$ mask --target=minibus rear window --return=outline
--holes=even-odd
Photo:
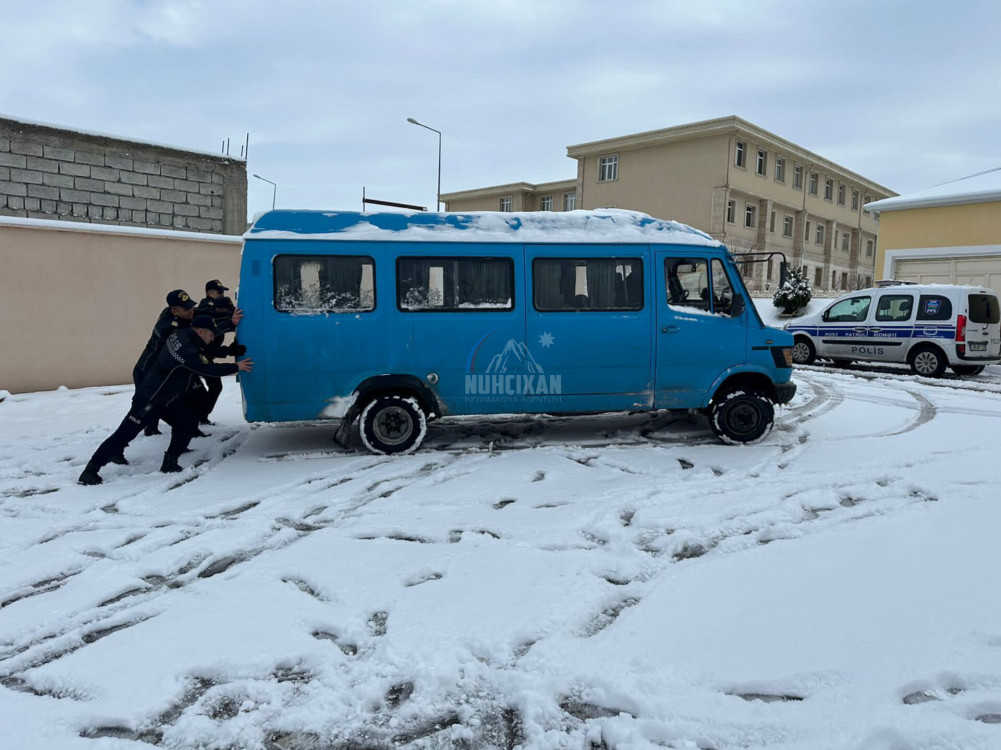
[[[402,257],[397,260],[397,303],[400,310],[406,312],[494,312],[511,310],[514,306],[514,263],[510,258],[444,257]]]
[[[969,294],[969,321],[973,323],[982,324],[996,324],[1001,322],[1001,310],[999,310],[999,301],[997,296],[988,294]]]
[[[375,308],[374,259],[365,256],[283,255],[274,258],[274,307],[280,312],[295,314],[313,314],[370,311]]]
[[[643,308],[643,264],[640,258],[536,258],[533,263],[533,299],[535,308],[540,312],[579,311],[614,311],[639,310]]]

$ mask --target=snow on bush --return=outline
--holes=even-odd
[[[777,289],[773,297],[774,306],[782,309],[783,314],[791,314],[807,305],[812,298],[813,290],[802,269],[798,268],[789,268],[786,281]]]

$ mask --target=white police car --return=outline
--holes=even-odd
[[[988,365],[1001,363],[1001,312],[997,293],[987,287],[891,282],[884,285],[847,294],[835,300],[820,313],[799,319],[783,327],[794,335],[793,361],[798,364],[809,364],[819,357],[844,365],[856,360],[908,364],[916,375],[939,377],[949,365],[959,375],[977,375]]]

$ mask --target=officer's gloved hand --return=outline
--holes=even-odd
[[[239,357],[245,355],[247,351],[247,347],[238,343],[234,341],[226,347],[227,352],[230,356]]]

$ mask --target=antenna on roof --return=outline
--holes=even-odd
[[[221,153],[225,153],[225,149],[226,143],[225,139],[223,139],[221,147]]]

